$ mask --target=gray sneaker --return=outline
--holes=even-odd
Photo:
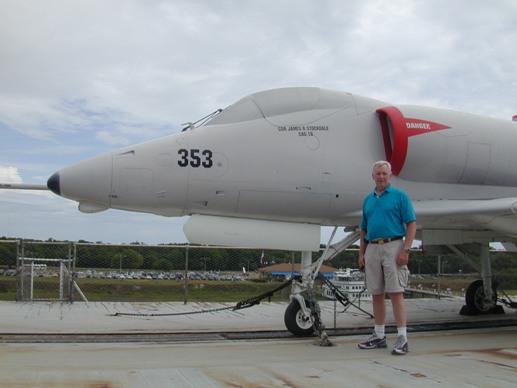
[[[387,348],[387,344],[386,337],[380,338],[376,335],[375,330],[374,332],[368,340],[364,342],[358,344],[358,347],[362,349],[386,348]]]
[[[408,344],[407,340],[404,336],[400,335],[397,340],[394,346],[394,348],[392,352],[393,355],[404,355],[409,351],[408,348]]]

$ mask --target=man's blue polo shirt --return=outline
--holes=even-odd
[[[381,238],[387,238],[399,236],[405,236],[405,224],[416,220],[414,210],[408,195],[402,190],[392,187],[391,183],[379,197],[375,194],[375,190],[365,198],[363,205],[363,212],[361,224],[361,228],[367,231],[365,238],[368,240],[373,240]]]

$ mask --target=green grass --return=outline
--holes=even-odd
[[[75,280],[89,301],[134,302],[184,302],[186,297],[187,302],[238,302],[264,293],[272,290],[279,286],[280,282],[224,281],[189,281],[186,295],[184,281],[162,280],[147,280],[127,279],[123,280],[111,279],[98,279],[87,278]],[[59,298],[58,278],[34,278],[34,298]],[[462,295],[470,283],[477,279],[471,278],[452,278],[446,277],[441,279],[441,289],[445,290],[449,287],[455,295]],[[0,277],[0,300],[11,301],[16,300],[16,277]],[[439,279],[412,279],[411,284],[414,288],[420,284],[425,288],[437,288]],[[288,301],[290,286],[274,294],[271,301]],[[76,302],[81,300],[80,295],[74,290],[73,298]],[[517,295],[517,290],[504,290],[509,295]]]
[[[244,281],[235,282],[227,281],[189,281],[186,294],[185,290],[185,283],[167,280],[135,280],[81,279],[77,283],[89,301],[131,301],[154,302],[181,301],[198,302],[236,302],[270,291],[281,283],[259,283]],[[276,301],[282,300],[282,293],[276,293],[272,299]],[[79,296],[77,294],[73,299],[78,300]]]
[[[185,301],[186,297],[188,302],[236,302],[265,293],[277,287],[281,284],[277,282],[225,281],[189,281],[186,295],[185,291],[185,283],[181,281],[166,280],[108,279],[97,279],[88,278],[75,280],[79,287],[89,301],[144,302],[164,302]],[[35,278],[33,294],[35,298],[59,298],[57,278]],[[0,300],[15,300],[16,294],[16,279],[12,277],[0,277]],[[276,292],[271,301],[288,300],[290,286],[282,292]],[[81,298],[78,292],[74,290],[74,300],[80,302]]]

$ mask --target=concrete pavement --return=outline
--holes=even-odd
[[[514,387],[517,382],[517,314],[509,310],[503,316],[465,317],[457,314],[463,302],[458,298],[439,299],[408,299],[410,352],[405,356],[393,356],[389,354],[396,335],[388,334],[389,349],[359,350],[357,344],[365,335],[332,335],[333,347],[320,347],[316,338],[296,338],[287,334],[281,338],[245,340],[212,337],[208,333],[221,332],[285,331],[283,319],[286,303],[263,303],[248,309],[184,315],[151,317],[147,316],[113,316],[117,312],[149,314],[178,313],[226,307],[232,304],[199,303],[184,305],[180,303],[76,303],[72,304],[0,302],[0,386],[5,387],[328,387],[333,386],[348,387],[415,387],[442,386]],[[53,340],[38,342],[28,340],[19,342],[8,340],[15,334],[25,338],[35,335],[42,339],[45,334],[94,335],[137,335],[169,332],[170,339],[117,342],[57,342]],[[351,306],[346,312],[334,314],[334,302],[321,302],[323,321],[328,329],[364,328],[369,331],[373,323],[371,319]],[[458,330],[446,330],[448,324],[490,321],[503,321],[504,327]],[[418,331],[427,322],[444,324],[441,331]],[[361,307],[371,312],[371,302],[362,302]],[[191,336],[174,339],[174,333]],[[388,324],[394,323],[389,313]]]

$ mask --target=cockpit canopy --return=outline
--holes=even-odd
[[[270,90],[256,93],[246,96],[228,107],[215,117],[206,123],[206,125],[219,125],[274,117],[291,113],[307,111],[309,112],[327,110],[337,111],[347,107],[353,106],[353,99],[350,94],[312,87],[299,87],[297,88],[287,88]]]

